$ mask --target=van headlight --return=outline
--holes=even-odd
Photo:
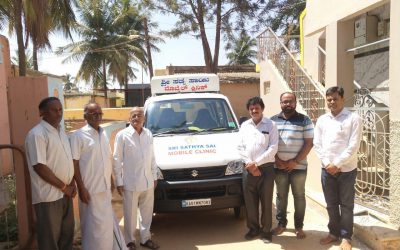
[[[243,171],[244,164],[243,161],[239,160],[235,160],[237,161],[232,161],[227,164],[227,169],[226,167],[225,175],[230,175],[241,174]]]
[[[164,178],[161,170],[158,166],[157,168],[157,180],[163,180]]]

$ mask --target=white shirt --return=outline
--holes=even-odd
[[[143,128],[140,136],[130,124],[128,127],[118,132],[116,136],[114,145],[113,164],[114,172],[116,179],[117,186],[124,186],[124,189],[131,191],[135,191],[139,192],[154,188],[154,180],[157,180],[157,172],[154,155],[153,146],[153,138],[150,130]]]
[[[246,164],[250,162],[255,161],[258,167],[259,166],[266,163],[271,163],[275,162],[275,155],[278,149],[279,137],[277,127],[273,121],[265,117],[263,117],[261,121],[256,125],[251,118],[244,122],[241,126],[239,133],[240,139],[238,147],[239,153]]]
[[[345,107],[338,115],[334,116],[330,113],[322,115],[317,121],[314,132],[314,148],[318,156],[322,162],[322,167],[325,167],[331,163],[341,169],[341,172],[348,172],[357,168],[357,153],[360,143],[362,131],[362,121],[358,114],[350,112]]]
[[[35,171],[33,168],[34,165],[41,164],[45,165],[53,172],[56,177],[66,184],[69,184],[72,180],[74,173],[73,163],[70,146],[67,135],[65,133],[62,129],[56,129],[44,120],[43,120],[28,132],[25,141],[25,147],[31,180],[32,194],[32,203],[35,204],[43,202],[50,202],[58,200],[62,198],[64,194],[56,187],[43,180]]]
[[[103,128],[100,128],[100,133],[88,124],[72,134],[70,139],[72,154],[74,160],[79,160],[79,167],[83,182],[85,187],[89,193],[94,194],[110,190],[111,186],[112,162],[112,154],[108,138]]]

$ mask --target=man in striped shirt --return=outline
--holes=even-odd
[[[287,208],[289,187],[291,188],[294,200],[295,211],[294,216],[295,232],[298,239],[302,239],[306,237],[303,228],[303,224],[306,206],[305,195],[305,184],[307,172],[307,156],[313,145],[313,124],[310,119],[305,115],[301,114],[296,111],[296,97],[294,93],[286,92],[281,94],[280,98],[281,112],[270,119],[276,123],[279,134],[279,138],[278,151],[275,157],[275,172],[276,176],[275,181],[277,189],[276,203],[277,211],[276,218],[278,221],[278,226],[272,231],[274,235],[280,235],[285,231],[287,224]]]

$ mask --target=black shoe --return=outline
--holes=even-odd
[[[245,234],[245,239],[247,240],[251,240],[253,239],[260,234],[259,230],[251,229],[248,231],[249,232]]]
[[[261,239],[264,243],[268,244],[266,243],[271,243],[272,241],[272,233],[262,233],[261,235]]]
[[[127,248],[130,250],[136,250],[136,246],[134,242],[131,242],[127,244]]]

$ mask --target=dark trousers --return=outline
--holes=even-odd
[[[321,180],[329,217],[329,221],[328,226],[330,234],[334,236],[350,240],[353,234],[353,216],[355,192],[355,187],[354,187],[357,174],[357,168],[349,172],[342,172],[335,176],[330,175],[323,167],[321,175]]]
[[[274,174],[273,164],[264,164],[259,167],[262,175],[258,177],[252,175],[245,170],[243,172],[243,187],[244,197],[247,215],[247,228],[255,230],[261,229],[264,234],[270,234],[272,223],[272,207],[273,193],[275,173]],[[261,225],[260,227],[259,214],[259,205],[261,201]]]
[[[275,169],[275,181],[277,190],[276,203],[277,210],[276,217],[280,226],[286,227],[287,223],[287,212],[288,198],[289,188],[291,188],[294,202],[295,211],[294,216],[294,220],[295,228],[299,229],[303,228],[303,224],[305,213],[306,206],[305,191],[305,183],[307,174],[307,170],[301,170],[295,169],[290,172],[278,169]]]
[[[37,221],[36,225],[37,231],[37,238],[39,250],[72,250],[74,230],[74,219],[72,199],[68,198],[65,195],[63,198],[53,202],[43,202],[34,205]]]

